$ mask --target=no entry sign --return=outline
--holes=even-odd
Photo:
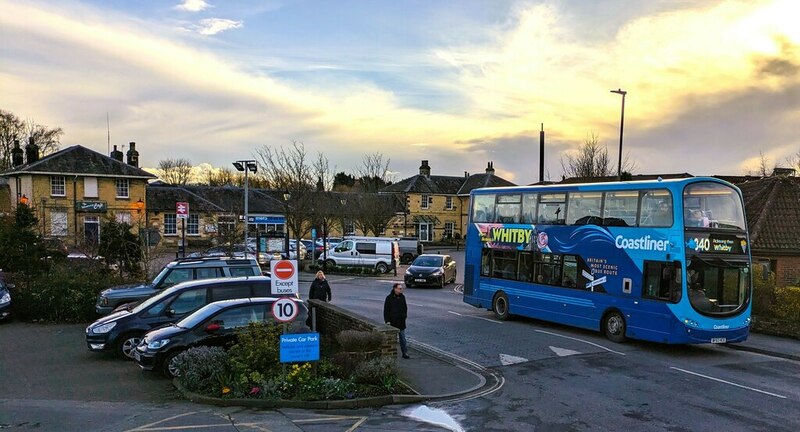
[[[272,260],[270,264],[271,266],[271,273],[273,292],[278,295],[298,294],[297,264],[297,261],[291,260]]]

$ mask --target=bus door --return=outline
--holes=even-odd
[[[643,276],[641,295],[641,299],[635,302],[634,311],[629,319],[629,332],[630,336],[666,341],[667,343],[675,318],[667,306],[668,303],[676,303],[680,301],[682,290],[682,277],[681,264],[678,260],[673,262],[657,261],[644,261]]]

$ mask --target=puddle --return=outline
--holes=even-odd
[[[431,424],[440,426],[454,432],[464,432],[464,430],[448,413],[443,410],[429,407],[424,405],[404,411],[403,414],[407,417]]]

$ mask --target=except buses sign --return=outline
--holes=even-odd
[[[273,292],[278,295],[298,294],[298,289],[297,266],[297,261],[291,260],[272,260],[270,263]]]

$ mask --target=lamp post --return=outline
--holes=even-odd
[[[241,160],[233,162],[234,167],[239,171],[244,171],[245,178],[244,187],[244,246],[245,256],[247,256],[249,221],[249,192],[248,171],[257,172],[257,162],[254,160]]]
[[[625,97],[628,92],[617,88],[617,90],[611,90],[610,93],[620,94],[622,97],[620,126],[619,141],[618,169],[617,181],[621,181],[621,169],[622,155],[623,135],[624,119],[625,101]]]
[[[291,193],[287,191],[283,193],[283,195],[285,210],[285,222],[284,226],[285,230],[285,245],[286,259],[290,259],[290,249],[289,228],[288,224],[289,212],[289,207],[288,203],[291,198]]]

